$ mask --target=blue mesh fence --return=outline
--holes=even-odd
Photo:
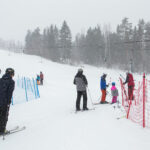
[[[21,77],[21,79],[18,75],[18,77],[15,81],[16,85],[15,83],[15,88],[12,99],[12,105],[13,105],[26,102],[37,99],[40,97],[38,86],[36,80],[37,79],[32,78],[32,79],[25,77]]]

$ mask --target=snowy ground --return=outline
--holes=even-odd
[[[150,150],[150,129],[145,129],[124,118],[119,120],[115,119],[118,115],[123,116],[122,112],[118,110],[114,110],[112,106],[106,105],[95,106],[95,110],[84,112],[74,113],[76,96],[76,89],[73,84],[73,80],[78,68],[76,67],[54,63],[50,61],[43,59],[41,64],[41,60],[39,57],[20,54],[9,53],[5,51],[0,50],[0,66],[3,74],[6,67],[13,67],[17,75],[21,76],[34,77],[42,70],[45,76],[44,85],[39,88],[41,98],[27,103],[17,104],[11,107],[7,130],[17,125],[22,126],[26,125],[26,130],[6,137],[5,142],[0,137],[0,150],[72,150],[143,150]],[[93,102],[97,102],[101,94],[99,87],[99,79],[103,72],[108,73],[107,82],[111,81],[115,81],[119,90],[120,90],[118,78],[120,73],[125,76],[125,73],[118,70],[110,70],[102,68],[98,68],[89,66],[84,66],[84,71],[89,83],[89,89]],[[90,96],[88,91],[88,107],[92,108]],[[136,80],[143,78],[135,74]],[[107,100],[110,101],[111,99],[108,95]],[[110,92],[110,86],[108,90]],[[121,97],[119,99],[121,102]]]

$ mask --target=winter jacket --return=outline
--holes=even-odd
[[[43,80],[44,76],[41,72],[40,77],[40,79]]]
[[[106,90],[107,84],[106,86],[106,81],[104,77],[105,76],[102,76],[100,82],[101,91],[102,90]]]
[[[112,96],[118,96],[118,91],[116,87],[114,86],[112,86],[111,91]]]
[[[36,80],[39,81],[40,81],[40,76],[38,74]]]
[[[12,95],[14,90],[15,83],[11,76],[8,74],[7,74],[3,75],[3,76],[0,80],[0,106],[9,105],[11,102]]]
[[[85,76],[86,75],[81,74],[83,73],[78,72],[75,77],[74,80],[74,84],[76,85],[77,91],[86,91],[86,88],[88,84],[87,80]]]
[[[126,82],[125,80],[124,84],[128,83],[128,86],[134,86],[135,85],[134,82],[133,75],[129,73],[128,73],[126,78]]]

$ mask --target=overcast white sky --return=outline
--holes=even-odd
[[[142,18],[146,21],[150,21],[150,0],[0,0],[0,37],[6,40],[13,39],[23,41],[28,29],[34,30],[38,25],[42,29],[52,24],[56,24],[59,28],[62,24],[63,20],[67,21],[69,26],[71,29],[73,36],[77,33],[82,31],[82,32],[86,31],[89,26],[95,26],[98,24],[102,25],[109,23],[111,24],[112,29],[115,29],[116,25],[121,22],[123,17],[128,17],[133,24],[137,24],[138,20]]]

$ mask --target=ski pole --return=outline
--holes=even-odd
[[[92,99],[89,88],[87,87],[90,98],[93,109],[94,107]]]
[[[111,98],[112,97],[110,93],[107,91],[106,90],[106,94]]]
[[[126,80],[121,73],[120,73],[116,71],[123,80]]]
[[[107,95],[111,96],[111,94],[107,91],[106,90]]]
[[[120,77],[124,80],[126,79],[120,74]]]
[[[96,102],[100,100],[101,96],[97,99],[97,101]]]

